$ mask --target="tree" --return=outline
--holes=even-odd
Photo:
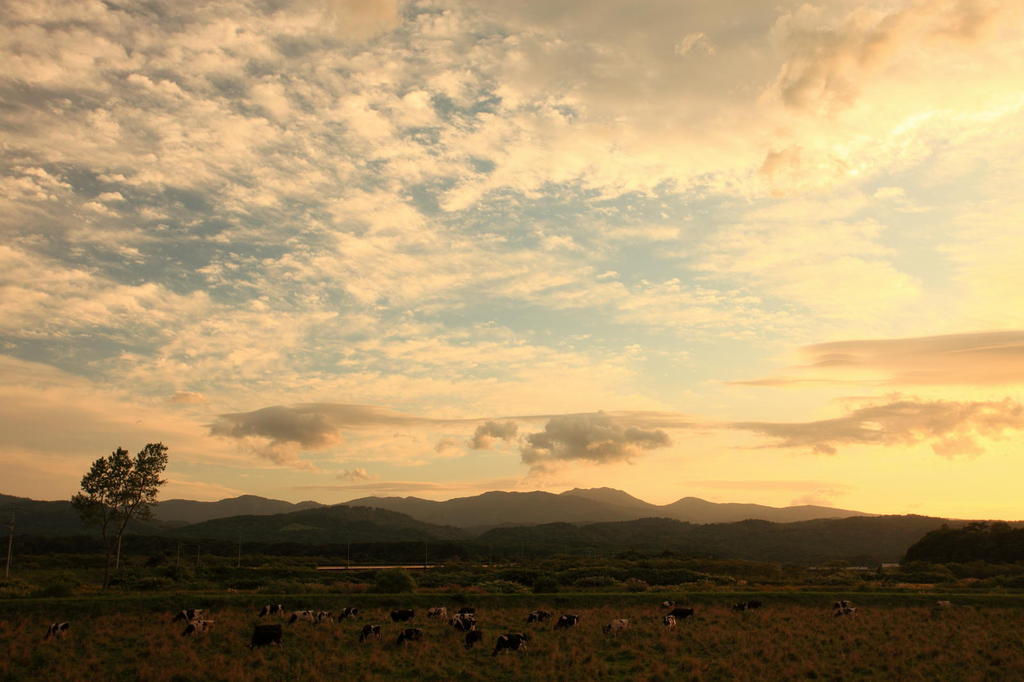
[[[416,588],[416,583],[412,576],[404,568],[397,568],[395,569],[385,569],[379,570],[375,578],[374,592],[394,594],[400,593],[413,592]]]
[[[122,537],[129,522],[132,518],[145,519],[151,516],[151,505],[155,502],[159,487],[167,482],[159,477],[168,463],[167,447],[160,443],[147,444],[133,459],[126,450],[120,447],[109,456],[95,460],[81,482],[81,490],[71,498],[71,502],[85,523],[99,526],[105,549],[104,589],[109,586],[111,557],[116,552],[115,569],[119,568]]]

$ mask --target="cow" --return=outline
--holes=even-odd
[[[381,639],[381,626],[377,625],[365,624],[360,633],[359,639],[360,643],[372,638],[379,640]]]
[[[743,611],[757,609],[761,608],[762,602],[758,600],[748,600],[750,601],[740,602],[732,605],[732,610],[737,611]]]
[[[536,610],[528,614],[526,622],[529,623],[540,623],[548,620],[553,616],[550,612],[543,610]]]
[[[529,638],[527,635],[520,633],[510,633],[499,636],[496,640],[494,649],[491,656],[495,656],[504,651],[522,651],[526,650],[526,644]]]
[[[307,610],[296,611],[292,612],[288,621],[288,624],[294,624],[299,621],[303,621],[311,623],[317,623],[316,615],[312,610],[306,609]]]
[[[171,622],[184,621],[187,623],[201,618],[204,613],[204,609],[183,609],[174,616]]]
[[[671,615],[667,615],[663,617],[662,622],[665,627],[670,629],[675,628],[677,624],[677,620],[675,616]]]
[[[835,603],[838,605],[833,607],[833,617],[850,616],[856,615],[857,608],[853,607],[851,602],[847,600],[843,600]]]
[[[325,611],[321,610],[314,614],[314,624],[318,625],[326,622],[330,623],[332,619],[330,611]]]
[[[628,628],[629,624],[629,619],[619,618],[612,621],[602,627],[602,631],[605,635],[616,632],[620,632]]]
[[[477,623],[475,618],[469,615],[455,615],[449,622],[456,630],[464,632],[470,631],[476,629]]]
[[[476,644],[483,640],[483,632],[479,630],[474,630],[467,631],[464,640],[464,645],[466,649],[471,649]]]
[[[211,620],[194,620],[188,624],[182,634],[182,636],[197,636],[205,633],[212,629],[212,627],[215,621]]]
[[[935,608],[942,609],[947,609],[953,606],[952,602],[947,600],[940,600],[935,603]]]
[[[343,620],[351,618],[355,618],[359,614],[359,609],[355,607],[345,607],[338,613],[337,619],[339,622]]]
[[[747,607],[747,602],[740,602],[732,605],[731,609],[734,611],[743,611],[747,610],[748,606]]]
[[[410,641],[421,641],[423,637],[423,630],[419,628],[406,628],[399,633],[396,641],[396,645],[400,645]]]
[[[554,626],[554,629],[568,629],[577,626],[579,622],[580,616],[578,615],[562,614]]]
[[[746,605],[748,610],[761,608],[764,604],[759,600],[747,600]]]
[[[427,616],[430,618],[438,618],[447,619],[447,615],[448,615],[446,607],[432,607],[427,610]]]
[[[250,649],[271,645],[275,646],[280,645],[282,637],[282,628],[281,624],[277,624],[267,625],[263,624],[261,625],[255,625],[250,644],[248,645]]]
[[[694,609],[687,607],[677,607],[668,613],[678,621],[686,619],[694,616]]]
[[[62,639],[67,633],[70,627],[69,622],[54,622],[49,625],[46,635],[44,637],[44,641],[51,638],[58,639]]]
[[[671,608],[675,606],[677,602],[670,600],[666,600],[661,603],[662,608]]]
[[[842,600],[834,602],[833,607],[834,611],[848,608],[852,608],[853,606],[852,602],[848,600]]]
[[[411,608],[395,608],[391,613],[391,623],[403,623],[407,621],[412,621],[416,615],[416,611]]]
[[[264,605],[260,611],[259,616],[260,618],[270,615],[275,615],[284,613],[282,604],[270,604],[268,605]]]

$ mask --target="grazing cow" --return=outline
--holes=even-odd
[[[211,620],[194,620],[188,624],[182,634],[182,636],[197,636],[205,633],[212,629],[212,627],[215,621]]]
[[[469,615],[455,615],[449,622],[456,630],[464,632],[470,631],[476,629],[477,623],[475,618]]]
[[[628,628],[629,624],[629,619],[620,618],[612,621],[602,627],[603,633],[608,634],[615,632],[620,632]]]
[[[280,645],[282,637],[282,628],[281,624],[273,624],[271,625],[255,625],[249,648],[252,649],[269,645]]]
[[[677,624],[677,620],[675,616],[671,615],[665,615],[662,620],[663,625],[667,628],[675,628]]]
[[[675,606],[677,602],[670,600],[666,600],[661,603],[662,608],[671,608]]]
[[[415,613],[413,609],[397,609],[390,612],[390,617],[393,622],[403,622],[408,621],[414,618]]]
[[[427,616],[430,618],[440,618],[447,619],[447,607],[432,607],[427,610]]]
[[[381,639],[381,625],[376,625],[366,624],[362,629],[360,633],[359,639],[360,643],[372,638],[379,640]]]
[[[179,612],[173,617],[172,622],[183,621],[188,623],[201,618],[204,613],[204,609],[184,609]]]
[[[740,602],[732,605],[731,609],[735,611],[743,611],[747,610],[748,606],[747,607],[747,602]]]
[[[264,605],[261,610],[259,614],[260,618],[270,615],[275,615],[284,613],[282,604],[271,604],[269,605]]]
[[[465,634],[464,644],[466,649],[471,649],[476,644],[483,640],[483,632],[478,630],[470,630]]]
[[[51,639],[49,638],[61,639],[66,635],[70,627],[69,622],[54,622],[49,625],[46,635],[44,636],[44,640]]]
[[[741,602],[734,604],[731,608],[735,611],[743,611],[761,608],[762,606],[762,602],[758,600],[748,600],[750,601]]]
[[[676,607],[667,614],[674,617],[677,621],[686,619],[694,616],[694,609],[686,607]]]
[[[574,627],[578,625],[580,617],[577,615],[563,614],[556,623],[554,629],[566,629]]]
[[[758,609],[762,607],[763,603],[759,600],[750,600],[746,602],[747,609]]]
[[[833,617],[850,616],[855,615],[857,609],[851,605],[853,603],[847,600],[841,600],[843,601],[837,602],[833,609]]]
[[[423,630],[419,628],[406,628],[400,632],[396,641],[396,645],[400,645],[410,641],[421,641],[423,637]]]
[[[528,615],[526,622],[531,623],[538,622],[536,623],[544,622],[550,619],[553,615],[549,612],[544,610],[535,610]]]
[[[359,614],[359,609],[355,607],[344,607],[338,615],[337,619],[339,622],[343,620],[351,618],[355,618]]]
[[[331,622],[331,612],[322,610],[314,613],[314,624],[318,625],[327,622]]]
[[[842,600],[834,602],[833,606],[833,610],[835,611],[843,609],[852,608],[853,606],[852,602],[848,600]]]
[[[288,624],[294,624],[299,621],[303,621],[311,623],[317,623],[316,614],[311,610],[305,610],[292,612],[288,621]]]
[[[510,633],[499,636],[496,640],[494,649],[491,656],[495,656],[504,651],[524,651],[526,648],[526,644],[529,639],[527,635],[520,633]]]

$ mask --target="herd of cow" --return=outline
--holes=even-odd
[[[282,604],[267,604],[260,609],[257,618],[280,617],[289,625],[305,622],[315,625],[331,622],[342,622],[358,618],[360,612],[358,607],[346,607],[335,616],[331,611],[307,609],[286,613]],[[425,612],[428,618],[446,622],[462,634],[465,648],[470,649],[483,642],[483,632],[479,630],[475,607],[462,607],[450,616],[446,607],[432,607]],[[210,631],[216,621],[206,618],[203,609],[183,609],[173,617],[172,623],[185,622],[182,636],[198,636]],[[250,649],[281,644],[284,629],[281,623],[261,623],[255,625],[249,645]],[[521,632],[498,635],[491,656],[507,651],[519,652],[525,650],[530,636]],[[669,611],[662,616],[661,623],[666,628],[675,628],[679,621],[693,617],[695,612],[692,607],[679,606],[673,601],[663,601],[660,606]],[[424,639],[424,630],[416,627],[406,627],[400,630],[395,641],[397,646]],[[359,631],[359,643],[382,639],[382,625],[365,623]],[[554,630],[564,630],[576,627],[580,621],[579,614],[561,614],[554,624]],[[832,611],[834,617],[855,615],[856,609],[848,599],[834,602]],[[70,628],[69,622],[55,622],[50,625],[44,639],[63,638]],[[415,609],[395,609],[388,614],[393,623],[407,623],[415,618]],[[629,627],[629,619],[617,618],[601,627],[605,635],[620,632]],[[524,621],[528,624],[545,623],[553,619],[553,614],[545,610],[536,610],[529,613]],[[746,611],[762,608],[762,601],[750,600],[731,605],[732,611]],[[952,603],[942,600],[936,608],[948,608]]]

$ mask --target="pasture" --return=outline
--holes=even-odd
[[[216,621],[212,631],[198,637],[181,637],[182,623],[171,623],[176,611],[141,602],[92,611],[79,604],[72,615],[60,614],[60,599],[0,618],[0,637],[7,654],[0,658],[0,678],[7,680],[326,680],[349,679],[488,680],[635,679],[656,680],[793,679],[1024,680],[1024,609],[990,604],[935,610],[922,604],[861,606],[853,617],[833,617],[827,594],[817,603],[774,601],[766,594],[762,610],[732,612],[728,597],[695,601],[696,615],[667,630],[660,622],[665,611],[654,598],[611,600],[599,605],[576,606],[538,595],[512,600],[482,600],[476,605],[483,644],[466,651],[462,634],[446,623],[429,618],[419,603],[413,623],[392,623],[388,617],[391,607],[403,605],[402,597],[390,597],[391,603],[361,603],[357,594],[343,604],[316,602],[324,595],[291,596],[285,609],[328,608],[337,613],[344,604],[362,607],[357,619],[315,625],[308,623],[285,624],[282,645],[250,651],[247,647],[254,623],[286,622],[286,617],[257,618],[258,607],[228,602],[210,607],[205,616]],[[578,627],[556,632],[553,622],[526,625],[526,614],[534,608],[581,615]],[[531,636],[526,650],[490,656],[497,635],[519,631]],[[71,631],[62,641],[42,641],[50,621],[70,619]],[[425,630],[423,641],[396,646],[397,633],[409,624]],[[383,639],[359,644],[358,633],[365,623],[382,624]],[[605,635],[601,627],[616,618],[629,618],[629,628]]]

